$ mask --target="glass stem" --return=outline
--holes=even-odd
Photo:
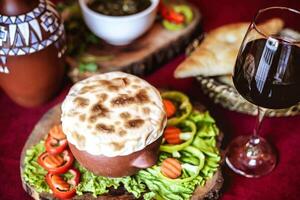
[[[260,129],[262,120],[263,120],[266,110],[266,109],[259,107],[257,107],[258,111],[258,114],[257,114],[255,127],[253,131],[253,133],[249,141],[246,146],[246,149],[245,149],[247,153],[245,154],[250,158],[255,158],[260,155],[260,153],[261,149],[258,146],[259,142],[260,144],[260,139],[258,136]]]
[[[261,123],[265,115],[266,111],[267,110],[258,106],[257,108],[258,112],[256,119],[256,122],[255,127],[253,132],[253,136],[256,137],[258,136],[261,126],[262,123]]]

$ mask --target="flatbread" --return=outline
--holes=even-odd
[[[183,78],[202,75],[203,76],[216,76],[230,74],[233,72],[233,69],[240,46],[247,31],[250,23],[248,21],[243,23],[237,23],[225,25],[213,30],[207,34],[204,40],[188,58],[182,63],[178,67],[175,71],[174,76],[177,78]],[[278,18],[274,18],[265,22],[258,27],[261,32],[265,34],[275,34],[279,32],[283,29],[284,24],[282,20]]]

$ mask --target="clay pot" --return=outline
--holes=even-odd
[[[12,100],[21,105],[27,107],[31,107],[39,105],[50,99],[59,90],[64,74],[64,67],[63,56],[66,49],[65,42],[65,34],[64,27],[54,6],[50,1],[40,0],[2,0],[0,6],[0,86]]]
[[[76,148],[73,144],[69,143],[69,147],[77,161],[84,167],[90,171],[97,175],[108,177],[120,177],[133,175],[137,173],[140,169],[144,169],[152,166],[156,164],[158,156],[159,148],[162,141],[162,136],[159,139],[147,146],[143,149],[139,151],[133,153],[126,156],[107,157],[105,156],[95,156],[90,154],[85,151],[81,151]]]

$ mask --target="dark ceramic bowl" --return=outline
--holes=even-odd
[[[137,173],[140,169],[144,169],[152,166],[156,164],[158,157],[159,148],[162,141],[162,137],[161,137],[155,141],[141,150],[125,156],[108,157],[99,155],[99,156],[92,155],[85,151],[78,150],[73,144],[69,143],[69,147],[77,161],[84,167],[90,171],[97,175],[108,177],[120,177],[133,175]]]

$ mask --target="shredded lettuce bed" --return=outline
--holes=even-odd
[[[24,166],[23,177],[26,182],[30,185],[34,187],[37,192],[49,192],[50,190],[45,180],[45,177],[47,173],[47,171],[42,168],[37,162],[37,159],[40,154],[45,151],[44,141],[41,141],[36,145],[26,151],[26,155],[24,161]]]
[[[197,131],[191,144],[184,149],[172,153],[164,152],[160,152],[158,164],[148,169],[139,171],[136,175],[120,178],[108,178],[94,175],[75,162],[75,166],[81,173],[81,181],[77,188],[77,195],[81,195],[85,193],[91,193],[95,196],[102,195],[108,193],[109,188],[117,188],[123,185],[128,192],[133,194],[137,198],[143,197],[146,200],[154,199],[179,200],[185,200],[190,199],[196,187],[205,185],[207,179],[211,178],[217,170],[219,166],[220,157],[217,145],[216,138],[219,132],[215,124],[214,119],[210,116],[208,112],[202,113],[195,111],[189,115],[188,120],[193,122],[197,126]],[[26,151],[25,166],[23,176],[25,181],[32,186],[39,192],[51,192],[45,181],[45,176],[47,172],[37,163],[37,159],[40,154],[45,151],[44,144],[44,140]],[[169,179],[162,175],[160,168],[162,161],[169,157],[175,157],[181,160],[183,170],[181,177],[174,179]]]

